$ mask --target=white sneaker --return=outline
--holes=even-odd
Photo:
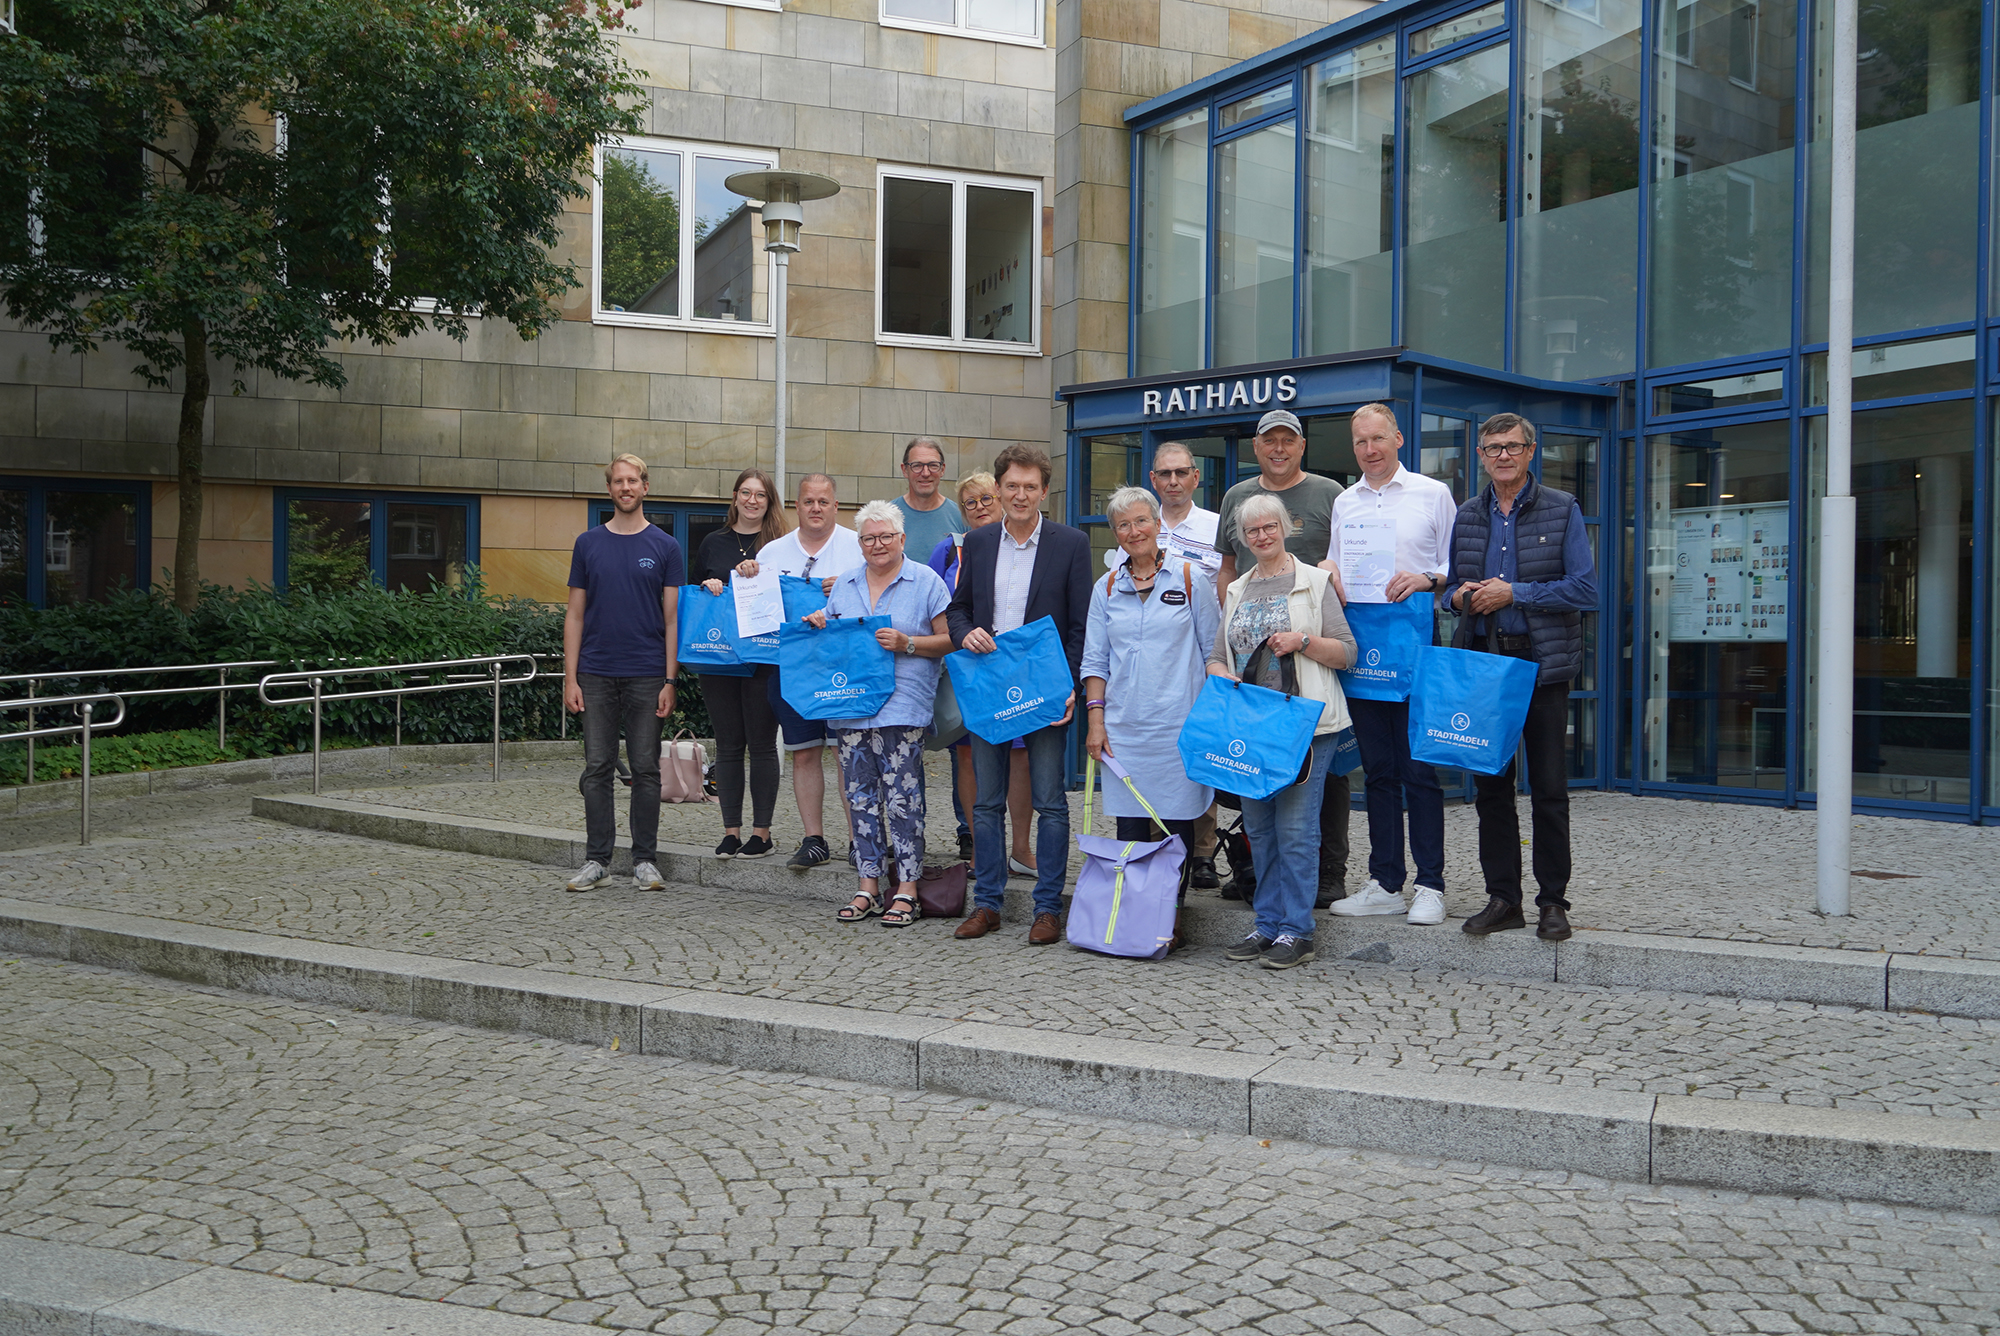
[[[633,881],[638,889],[655,891],[666,889],[666,884],[656,865],[650,862],[636,863],[633,869]]]
[[[1401,894],[1388,892],[1372,877],[1362,890],[1332,903],[1329,909],[1332,914],[1344,916],[1371,916],[1403,913],[1406,907]]]
[[[579,870],[566,884],[566,890],[573,892],[581,892],[591,890],[605,880],[609,873],[604,865],[594,860],[590,860],[585,862]]]
[[[1441,891],[1426,886],[1416,886],[1413,892],[1411,905],[1406,921],[1415,925],[1437,925],[1444,921],[1446,913]]]

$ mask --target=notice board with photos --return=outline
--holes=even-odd
[[[1748,506],[1676,509],[1672,513],[1675,550],[1670,610],[1670,640],[1677,642],[1720,641],[1785,641],[1788,635],[1790,512],[1788,501]]]

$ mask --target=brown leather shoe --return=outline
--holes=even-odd
[[[1031,927],[1028,939],[1030,944],[1037,945],[1053,944],[1059,941],[1061,936],[1057,914],[1045,912],[1037,914]]]
[[[955,929],[954,936],[959,939],[973,939],[978,938],[998,929],[1001,925],[999,914],[989,909],[977,908]]]

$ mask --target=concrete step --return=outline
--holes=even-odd
[[[2000,1018],[2000,963],[1902,953],[1872,952],[1585,929],[1563,943],[1544,943],[1525,930],[1468,938],[1454,920],[1435,927],[1410,926],[1399,916],[1349,918],[1321,912],[1317,938],[1320,956],[1533,982],[1640,988],[1988,1019]],[[253,814],[299,827],[573,870],[584,860],[584,844],[575,832],[366,803],[330,796],[282,795],[253,797]],[[778,853],[764,860],[717,859],[704,847],[662,844],[659,867],[673,884],[803,897],[837,905],[853,895],[853,873],[840,861],[804,873],[787,868]],[[1248,907],[1210,893],[1191,894],[1183,919],[1183,933],[1198,945],[1239,940],[1254,924]],[[1009,882],[1003,918],[1024,923],[1032,914],[1031,887],[1024,878]],[[613,871],[630,874],[629,847],[621,840]]]
[[[0,900],[0,947],[202,984],[601,1045],[615,1042],[644,1053],[946,1093],[1236,1133],[1535,1168],[1569,1168],[1609,1178],[1901,1203],[1987,1213],[2000,1212],[2000,1120],[1844,1111],[1779,1103],[1368,1069],[1297,1059],[720,993],[370,949],[96,910]]]

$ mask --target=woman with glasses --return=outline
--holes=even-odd
[[[953,649],[944,614],[951,597],[941,579],[925,565],[906,559],[903,515],[893,503],[877,500],[864,505],[855,518],[865,564],[836,578],[825,609],[807,615],[806,623],[823,629],[829,617],[888,617],[890,625],[875,632],[876,643],[895,656],[895,690],[881,710],[869,717],[828,721],[838,743],[842,780],[852,815],[858,889],[851,902],[836,911],[840,921],[857,923],[880,914],[886,926],[907,926],[921,916],[916,888],[924,866],[925,793],[922,781],[925,736],[932,722],[939,660]],[[885,903],[880,882],[886,877],[895,881],[896,891]]]
[[[736,677],[701,671],[698,677],[714,729],[716,745],[715,776],[726,834],[715,850],[715,857],[760,858],[772,852],[771,827],[780,775],[776,746],[777,720],[769,700],[770,665],[759,665],[752,676]],[[788,527],[774,482],[762,469],[748,468],[738,474],[723,528],[704,539],[692,564],[691,578],[715,597],[728,596],[728,579],[733,572],[754,573],[756,553],[785,534]],[[752,832],[749,841],[741,838],[746,752],[752,809]]]
[[[1258,649],[1268,647],[1253,684],[1281,689],[1280,656],[1291,656],[1299,694],[1322,704],[1305,779],[1264,800],[1243,798],[1241,804],[1256,873],[1256,929],[1225,953],[1232,962],[1260,959],[1266,968],[1284,969],[1313,960],[1321,800],[1336,733],[1349,726],[1349,713],[1335,671],[1353,665],[1356,646],[1330,574],[1292,556],[1284,545],[1292,519],[1283,501],[1263,491],[1244,501],[1233,517],[1241,541],[1255,557],[1254,566],[1228,585],[1222,611],[1222,630],[1208,655],[1208,674],[1241,681]]]
[[[1168,556],[1160,545],[1161,513],[1154,496],[1131,485],[1112,493],[1104,510],[1126,560],[1093,584],[1080,669],[1087,720],[1086,749],[1093,758],[1114,757],[1131,775],[1168,829],[1158,832],[1145,809],[1124,784],[1104,781],[1103,809],[1115,819],[1118,840],[1147,841],[1178,835],[1185,846],[1178,900],[1183,904],[1193,868],[1194,823],[1213,803],[1214,790],[1187,779],[1178,752],[1178,734],[1203,685],[1206,660],[1216,637],[1220,616],[1211,576],[1198,562]],[[1173,945],[1181,943],[1177,914]]]
[[[1036,868],[1031,840],[1031,793],[1025,744],[1017,740],[1012,753],[1008,808],[1011,837],[1010,872],[1033,878]],[[954,800],[960,859],[970,862],[973,858],[972,839],[967,817],[976,801],[976,788],[969,744],[962,738],[951,745],[956,777]],[[990,472],[980,471],[968,475],[958,486],[958,503],[971,530],[1000,521],[1001,511],[996,480]],[[927,565],[940,576],[949,590],[956,592],[960,572],[959,559],[964,533],[953,533],[938,543],[929,554]]]

